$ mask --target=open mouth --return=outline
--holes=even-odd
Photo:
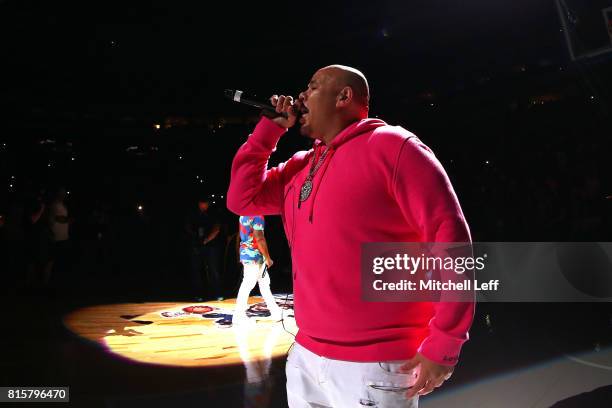
[[[302,100],[297,100],[293,107],[294,111],[297,116],[297,119],[300,124],[304,124],[306,120],[305,116],[309,113],[309,109],[307,108]]]
[[[304,124],[306,121],[308,113],[308,111],[304,112],[305,111],[300,111],[302,112],[299,119],[300,124]]]
[[[306,116],[308,115],[309,111],[309,109],[303,104],[299,104],[298,108],[297,106],[298,114],[298,119],[300,124],[304,124],[306,120]]]
[[[301,115],[305,114],[309,112],[308,108],[307,108],[302,100],[297,100],[295,104],[293,105],[293,109],[296,114]]]

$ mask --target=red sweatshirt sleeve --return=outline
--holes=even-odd
[[[442,166],[431,151],[416,138],[410,138],[404,142],[399,154],[393,181],[395,196],[408,223],[420,234],[422,242],[437,242],[441,243],[456,242],[471,242],[469,230],[458,201],[449,179]],[[473,321],[474,309],[474,302],[439,302],[434,304],[435,313],[429,324],[430,334],[421,344],[418,351],[431,360],[439,364],[452,365],[456,364],[461,347],[468,338],[468,331]]]
[[[234,158],[232,165],[230,186],[227,195],[227,206],[229,210],[239,215],[276,215],[281,213],[283,202],[283,192],[284,186],[299,165],[301,155],[297,154],[288,161],[274,168],[267,169],[269,157],[273,153],[280,138],[288,130],[281,127],[266,117],[262,117],[247,141],[240,148]]]

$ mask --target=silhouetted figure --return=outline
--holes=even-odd
[[[66,189],[60,186],[54,193],[50,201],[47,212],[49,228],[51,232],[52,240],[52,247],[51,254],[52,258],[51,267],[45,269],[44,281],[46,285],[50,282],[52,271],[56,271],[60,270],[63,274],[67,272],[70,258],[70,250],[69,227],[71,222],[68,215],[68,211],[65,202],[67,195]]]
[[[191,240],[191,277],[194,293],[198,300],[204,296],[204,275],[206,273],[208,283],[207,292],[215,298],[221,300],[223,296],[220,275],[220,264],[222,249],[222,243],[219,238],[220,228],[219,222],[217,218],[210,209],[210,200],[207,198],[201,198],[198,202],[198,207],[195,213],[191,215],[185,226],[186,231]]]
[[[25,227],[26,237],[27,275],[26,285],[31,287],[48,282],[53,267],[52,254],[51,255],[53,237],[47,221],[47,217],[48,208],[44,201],[45,190],[41,189],[32,197],[26,200],[24,215],[25,217],[24,223]]]

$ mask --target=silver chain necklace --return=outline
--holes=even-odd
[[[300,208],[301,203],[307,200],[312,192],[313,186],[313,180],[314,176],[323,163],[327,154],[329,150],[329,146],[323,151],[315,166],[315,158],[316,154],[313,155],[311,166],[309,173],[301,187],[300,191],[300,195],[299,199],[298,208]]]

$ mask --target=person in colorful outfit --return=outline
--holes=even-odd
[[[251,291],[257,282],[261,293],[271,314],[271,319],[276,320],[280,320],[282,316],[281,309],[276,303],[270,289],[270,275],[267,269],[273,265],[273,261],[270,256],[264,233],[265,222],[264,217],[260,215],[254,216],[240,216],[239,221],[240,245],[240,261],[243,266],[243,279],[239,291],[233,318],[233,323],[241,323],[247,321],[246,311],[248,307],[248,299]]]

